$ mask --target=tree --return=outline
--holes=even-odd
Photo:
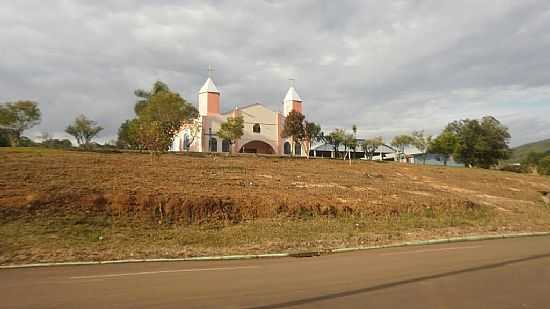
[[[322,139],[322,134],[320,125],[316,123],[312,122],[305,121],[304,126],[304,134],[303,143],[307,158],[309,159],[309,154],[311,147],[312,144]]]
[[[228,117],[226,121],[221,124],[220,128],[217,133],[217,134],[222,140],[226,140],[230,145],[230,153],[232,153],[232,149],[237,140],[241,138],[244,133],[243,131],[244,127],[244,118],[241,116],[234,117]]]
[[[132,149],[136,149],[140,150],[143,149],[143,144],[139,143],[137,135],[138,125],[138,119],[130,119],[132,120],[127,120],[123,123],[121,125],[118,131],[118,137],[116,142],[116,146],[120,148]]]
[[[76,138],[78,144],[85,147],[89,146],[90,142],[96,137],[99,132],[104,129],[96,124],[98,123],[94,121],[87,118],[83,115],[81,115],[76,118],[74,122],[65,128],[65,132],[71,135]]]
[[[507,128],[500,123],[497,119],[491,116],[484,116],[481,121],[468,119],[451,122],[446,129],[456,135],[458,139],[458,145],[456,150],[454,156],[457,161],[462,162],[467,166],[475,166],[483,168],[489,168],[497,164],[500,160],[507,159],[510,155],[510,151],[508,146],[510,135]]]
[[[354,134],[349,133],[351,134],[344,134],[344,139],[342,143],[344,144],[348,158],[349,158],[351,165],[351,151],[352,149],[356,149],[357,145],[357,141],[354,135]],[[345,160],[346,158],[346,154],[343,159]]]
[[[520,164],[525,167],[525,171],[535,171],[542,175],[550,175],[550,165],[548,165],[550,158],[550,154],[548,153],[538,152],[532,151],[527,154],[525,159]]]
[[[156,95],[162,92],[170,92],[168,85],[160,81],[156,81],[153,85],[152,90],[148,91],[142,89],[138,89],[133,92],[139,98],[134,107],[135,114],[139,114],[147,104],[152,96]]]
[[[345,135],[345,131],[342,129],[336,129],[330,133],[329,134],[324,136],[325,142],[333,146],[335,157],[338,157],[338,151],[340,144],[344,143]]]
[[[452,154],[455,153],[458,145],[458,139],[456,135],[450,131],[444,130],[439,136],[432,140],[428,148],[428,152],[431,153],[437,154],[443,157],[443,161],[445,166],[446,166],[449,159]]]
[[[383,145],[383,138],[381,136],[370,139],[365,139],[361,145],[365,154],[365,158],[367,158],[371,161],[373,157],[376,150],[382,145]]]
[[[394,137],[391,143],[392,145],[393,146],[397,148],[397,154],[395,158],[397,162],[397,160],[401,160],[402,157],[405,153],[405,148],[408,146],[413,145],[415,141],[414,137],[411,136],[406,134],[402,134]]]
[[[9,139],[11,146],[16,146],[20,141],[22,133],[26,130],[40,123],[41,113],[36,102],[30,101],[18,101],[13,103],[9,102],[0,105],[0,128],[5,132],[5,136]]]
[[[282,137],[286,138],[290,136],[291,142],[291,155],[294,155],[295,149],[295,143],[302,143],[304,138],[305,132],[304,124],[305,116],[299,112],[295,111],[291,111],[286,117],[282,133]]]
[[[424,131],[413,131],[411,135],[414,139],[412,145],[416,147],[417,149],[423,153],[423,162],[425,165],[426,159],[427,151],[431,142],[432,137],[430,136],[424,136]]]
[[[176,134],[180,129],[184,123],[190,121],[198,116],[198,111],[190,104],[181,98],[179,94],[168,91],[161,91],[149,97],[146,104],[140,109],[136,123],[136,132],[137,142],[154,155],[158,155],[162,152],[168,150],[172,144]]]
[[[546,156],[539,161],[537,168],[537,172],[542,175],[550,175],[550,155],[548,156]]]

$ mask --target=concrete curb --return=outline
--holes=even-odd
[[[268,254],[246,255],[212,256],[180,258],[134,259],[95,261],[66,262],[8,265],[0,266],[0,269],[32,268],[39,267],[68,266],[93,265],[132,263],[157,262],[201,261],[243,260],[254,259],[290,257],[307,257],[348,252],[399,247],[428,245],[437,244],[461,242],[514,238],[544,236],[550,236],[550,232],[532,232],[530,233],[517,233],[493,235],[477,235],[460,237],[404,242],[386,245],[358,247],[340,248],[323,251],[307,251],[292,253],[278,253]]]

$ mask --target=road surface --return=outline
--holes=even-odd
[[[150,263],[82,266],[0,270],[0,308],[284,308],[288,307],[303,308],[520,308],[550,308],[550,237],[535,237],[426,246],[384,249],[317,257],[235,261]]]

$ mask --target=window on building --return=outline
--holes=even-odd
[[[301,149],[301,144],[299,143],[295,143],[295,155],[300,156],[302,152]]]
[[[286,155],[290,155],[291,153],[290,144],[289,142],[285,142],[284,145],[284,154]]]
[[[261,124],[257,123],[253,125],[253,132],[256,133],[260,133],[261,131],[260,125]]]
[[[222,143],[222,152],[229,152],[230,150],[230,145],[229,141],[225,140],[223,140]]]
[[[217,139],[215,138],[210,138],[209,143],[209,151],[212,152],[217,152],[218,150]]]
[[[186,133],[184,134],[183,143],[183,149],[185,150],[189,150],[190,144],[190,139],[188,134]]]

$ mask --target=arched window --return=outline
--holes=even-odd
[[[217,139],[215,138],[210,138],[209,143],[209,151],[212,152],[217,152],[218,150]]]
[[[301,144],[299,143],[295,143],[295,155],[300,156],[301,154]]]
[[[184,150],[188,150],[190,146],[190,141],[189,136],[186,132],[184,135],[183,142],[183,148]]]
[[[260,133],[261,131],[260,125],[261,124],[257,123],[253,125],[253,132],[256,133]]]
[[[285,142],[284,145],[284,154],[289,155],[291,154],[291,146],[289,142]]]
[[[230,150],[230,145],[229,141],[225,140],[223,140],[222,143],[222,152],[229,152]]]

